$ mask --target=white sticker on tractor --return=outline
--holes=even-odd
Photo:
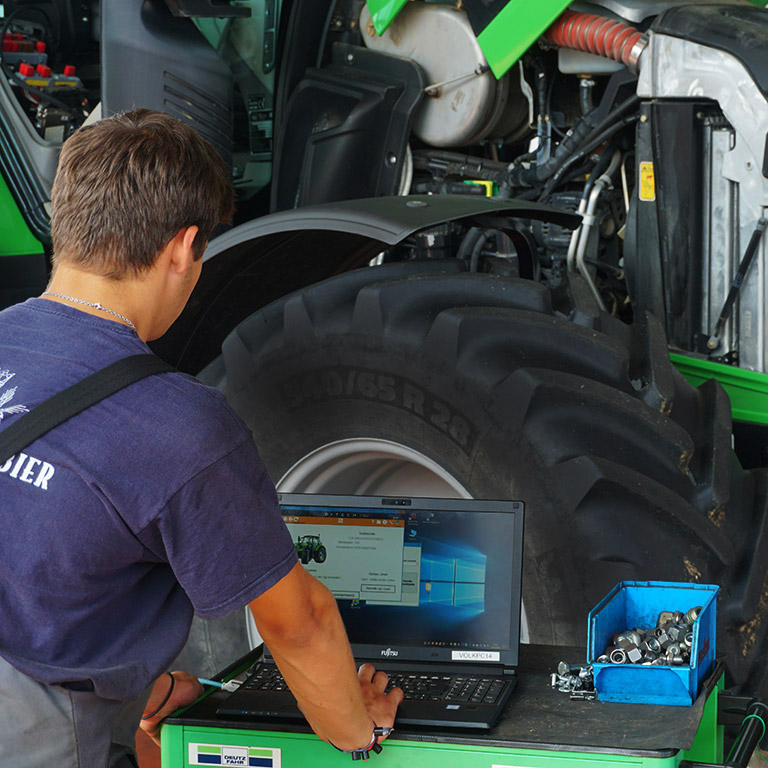
[[[500,662],[500,652],[494,651],[452,651],[452,660],[469,661],[479,661]]]
[[[261,747],[224,745],[192,743],[189,746],[189,764],[195,766],[238,766],[262,768],[281,768],[281,750],[277,749]]]

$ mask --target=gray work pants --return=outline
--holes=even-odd
[[[5,768],[41,768],[45,766],[60,768],[136,768],[135,735],[150,690],[140,700],[128,703],[103,699],[90,692],[79,692],[42,684],[24,675],[0,657],[0,767]]]

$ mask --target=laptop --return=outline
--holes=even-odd
[[[367,661],[390,676],[390,687],[396,683],[407,695],[397,712],[396,725],[489,729],[497,721],[515,685],[519,650],[524,503],[517,501],[502,501],[291,494],[279,494],[281,510],[304,567],[331,589],[336,598],[358,665]],[[218,716],[262,721],[304,719],[265,646],[263,659],[246,681],[217,708]]]

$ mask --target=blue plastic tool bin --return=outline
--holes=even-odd
[[[617,584],[605,598],[588,614],[588,662],[593,664],[595,687],[599,701],[657,704],[685,706],[693,703],[697,696],[700,683],[712,670],[715,658],[716,632],[716,598],[719,586],[694,583],[625,581]],[[693,626],[693,641],[690,665],[680,666],[599,663],[595,661],[612,642],[614,635],[627,629],[655,627],[660,611],[680,611],[684,613],[695,606],[702,606],[702,611]]]

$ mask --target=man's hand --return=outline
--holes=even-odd
[[[176,671],[162,675],[156,681],[144,710],[144,714],[140,723],[140,728],[160,747],[160,729],[162,720],[178,708],[192,704],[203,692],[203,687],[196,677],[182,671]]]
[[[393,726],[397,708],[402,701],[404,694],[400,688],[393,688],[389,693],[385,693],[388,677],[384,671],[376,671],[370,663],[364,663],[358,671],[358,677],[362,689],[364,702],[368,713],[377,726],[389,728]],[[379,742],[383,741],[387,737],[379,737]]]
[[[359,674],[355,673],[355,663],[335,599],[329,590],[297,563],[285,577],[250,604],[259,631],[276,662],[307,721],[319,737],[345,751],[365,748],[372,736],[373,722],[379,727],[392,727],[395,713],[403,695],[399,689],[384,695],[388,676],[369,665],[363,665]]]

